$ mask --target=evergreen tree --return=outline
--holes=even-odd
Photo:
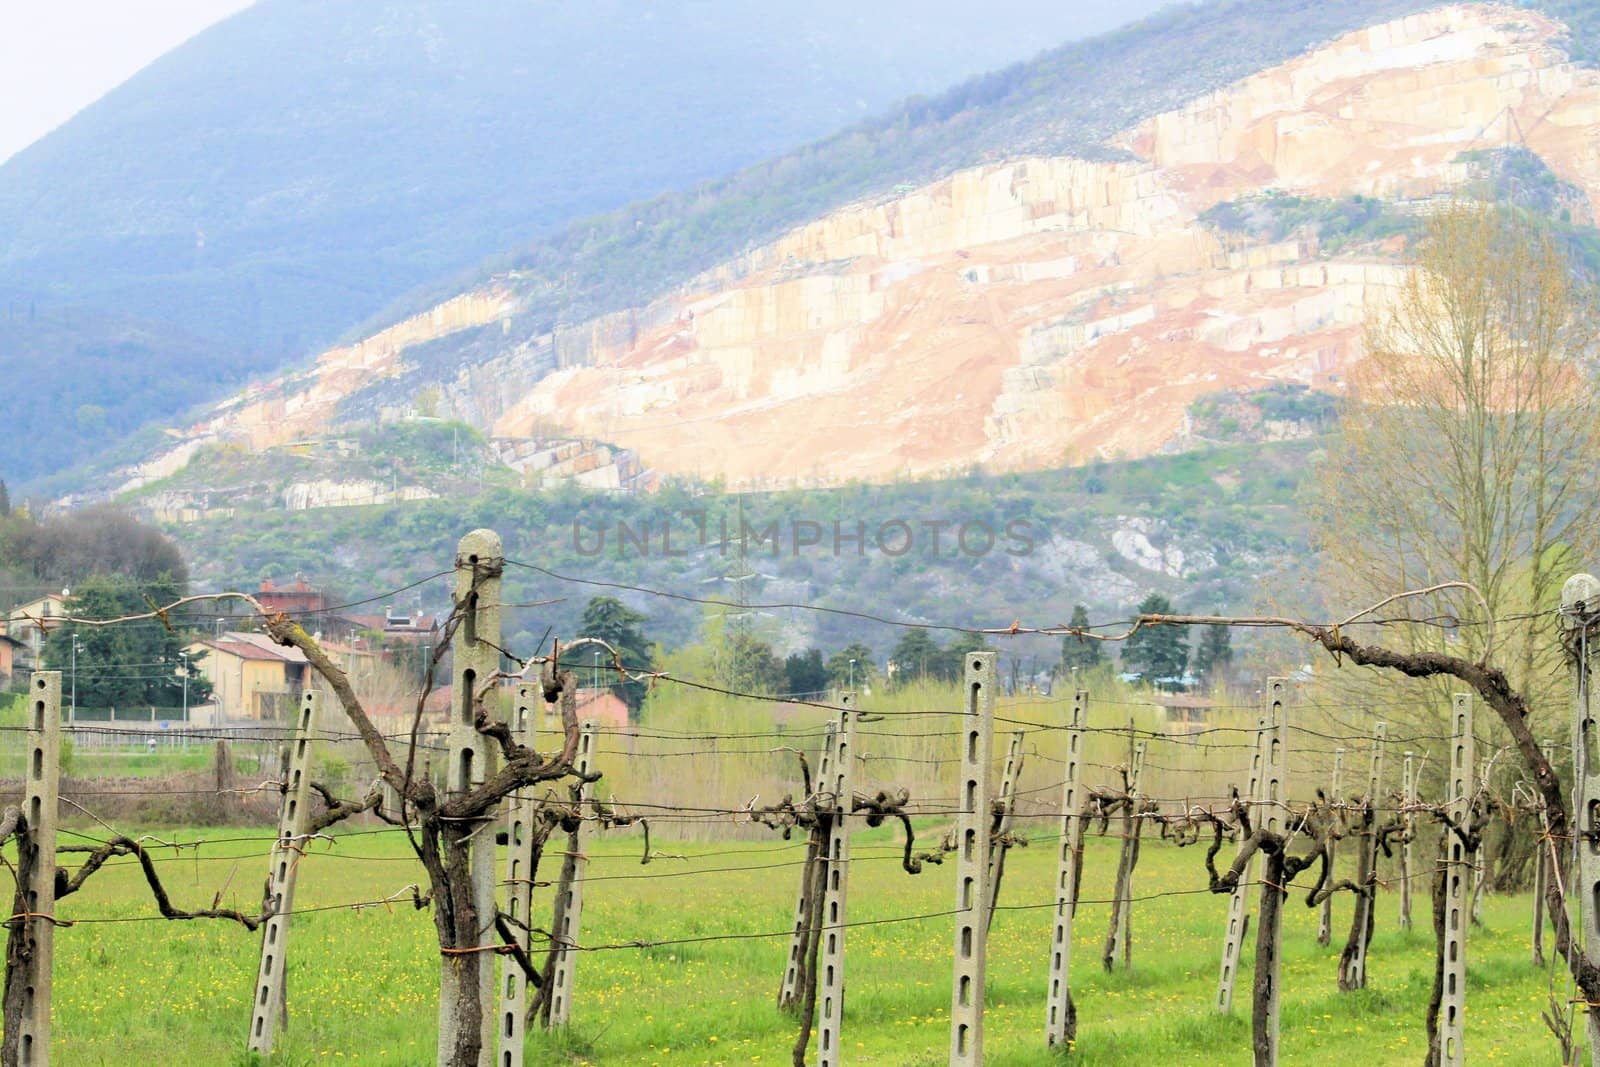
[[[1219,624],[1205,627],[1195,649],[1193,673],[1207,684],[1212,683],[1218,674],[1225,672],[1232,661],[1231,632],[1229,626]]]
[[[733,633],[730,640],[732,663],[729,688],[743,693],[777,694],[785,688],[786,682],[784,661],[778,658],[771,644],[748,630],[741,628]]]
[[[1061,664],[1063,671],[1069,676],[1073,669],[1086,671],[1100,665],[1105,659],[1102,642],[1069,634],[1063,637]],[[1070,627],[1087,630],[1090,622],[1086,606],[1078,603],[1073,609],[1070,621]]]
[[[829,675],[820,649],[811,648],[802,653],[791,654],[784,662],[784,691],[790,695],[807,695],[821,693],[829,687]]]
[[[971,652],[987,651],[992,649],[978,633],[965,632],[957,636],[945,650],[937,657],[936,667],[931,673],[939,680],[955,684],[961,681],[967,654]]]
[[[3,479],[0,479],[0,518],[9,517],[11,513],[11,505],[8,490],[6,484]]]
[[[67,622],[52,631],[43,650],[44,667],[68,673],[67,684],[75,687],[77,706],[97,708],[176,708],[183,704],[185,659],[181,654],[189,639],[159,620],[150,619],[107,626],[82,626]],[[104,620],[145,613],[150,603],[167,604],[181,596],[180,586],[170,578],[137,583],[123,576],[86,578],[69,600],[66,608],[73,618]],[[190,706],[208,700],[212,689],[198,671],[198,655],[189,659],[187,694]],[[73,640],[77,640],[78,652],[73,656]]]
[[[925,629],[915,627],[906,630],[891,652],[890,658],[896,681],[901,683],[931,675],[936,675],[942,650]]]
[[[623,664],[627,669],[650,671],[656,669],[652,646],[637,625],[648,617],[629,608],[613,596],[594,597],[586,605],[579,628],[579,636],[603,640],[620,654]],[[612,680],[608,687],[627,705],[631,720],[636,721],[647,689],[645,682],[634,680],[619,683],[614,671],[607,671]]]
[[[1140,677],[1144,682],[1158,687],[1180,689],[1189,659],[1188,638],[1185,629],[1175,626],[1149,626],[1138,629],[1124,644],[1122,662],[1125,670]],[[1151,594],[1138,605],[1136,614],[1171,614],[1172,608],[1169,599],[1158,594]]]

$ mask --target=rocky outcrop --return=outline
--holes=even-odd
[[[1462,152],[1521,142],[1600,206],[1600,74],[1573,66],[1557,46],[1561,26],[1524,10],[1460,3],[1361,31],[1145,122],[1114,139],[1123,162],[1038,157],[977,167],[893,197],[849,207],[802,226],[649,305],[550,334],[516,337],[508,289],[467,294],[357,345],[328,352],[309,373],[253,389],[186,431],[184,440],[242,439],[257,448],[336,427],[344,417],[397,418],[404,405],[373,400],[374,381],[421,373],[406,350],[459,329],[503,322],[500,343],[434,375],[445,408],[503,439],[575,438],[608,442],[659,473],[719,477],[734,487],[874,481],[972,468],[1030,469],[1104,456],[1142,456],[1184,440],[1187,407],[1199,395],[1295,382],[1334,391],[1359,352],[1364,321],[1401,277],[1393,257],[1378,249],[1330,254],[1310,235],[1268,244],[1214,231],[1199,216],[1217,203],[1278,189],[1310,197],[1366,195],[1418,202],[1447,193],[1469,177]],[[176,450],[139,476],[180,463]]]
[[[380,483],[362,479],[341,480],[331,479],[314,479],[290,484],[281,493],[283,507],[289,511],[331,507],[369,506],[428,499],[436,496],[435,492],[420,486],[385,486]]]

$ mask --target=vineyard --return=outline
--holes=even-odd
[[[1005,692],[993,652],[968,653],[960,686],[893,701],[866,693],[788,701],[655,672],[648,683],[683,688],[726,713],[695,729],[580,721],[570,665],[589,667],[595,638],[507,650],[499,632],[499,542],[481,530],[463,540],[455,571],[450,727],[390,729],[367,716],[344,674],[290,616],[262,616],[264,631],[303,652],[324,683],[306,692],[293,719],[237,737],[195,727],[167,743],[214,747],[214,766],[174,781],[60,777],[64,734],[78,753],[119,740],[108,724],[62,724],[60,675],[35,675],[25,725],[4,728],[23,788],[0,822],[18,888],[7,941],[4,1057],[7,1063],[162,1061],[420,1063],[953,1063],[1318,1062],[1344,1053],[1375,1063],[1575,1063],[1588,1039],[1596,914],[1576,885],[1598,884],[1594,841],[1567,831],[1567,811],[1600,812],[1600,772],[1590,771],[1588,720],[1592,580],[1571,582],[1562,615],[1579,665],[1572,736],[1536,737],[1507,723],[1495,678],[1448,665],[1456,693],[1435,707],[1408,696],[1355,702],[1307,680],[1273,679],[1258,699],[1173,723],[1149,703],[1082,690]],[[278,829],[127,825],[128,797],[186,793],[246,823],[249,809],[271,813]],[[1357,663],[1385,652],[1308,624],[1289,624]],[[1550,788],[1559,751],[1581,772]],[[609,648],[604,670],[640,675]],[[1533,892],[1495,887],[1521,870]],[[1151,617],[1148,626],[1216,621]]]

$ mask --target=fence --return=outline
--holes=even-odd
[[[1462,693],[1436,715],[1363,708],[1308,699],[1276,679],[1257,705],[1218,709],[1214,723],[1174,735],[1086,692],[1000,702],[995,653],[967,656],[958,704],[913,710],[876,708],[868,698],[810,702],[811,722],[689,734],[638,726],[607,731],[595,725],[540,740],[532,712],[543,696],[571,701],[559,683],[519,688],[508,734],[499,741],[510,767],[542,741],[570,748],[571,787],[514,791],[463,834],[480,912],[476,943],[443,947],[457,988],[443,990],[442,1005],[472,986],[485,1009],[481,1063],[520,1064],[528,1022],[560,1029],[588,1011],[581,992],[585,953],[657,950],[681,941],[758,936],[789,942],[775,1008],[797,1013],[797,1046],[826,1066],[847,1061],[850,898],[851,836],[863,827],[900,826],[904,839],[892,857],[909,877],[950,879],[948,910],[869,919],[872,925],[940,920],[950,924],[950,1064],[983,1062],[986,940],[996,913],[1048,909],[1052,934],[1038,946],[1039,1048],[1069,1047],[1095,1010],[1073,1000],[1074,933],[1089,835],[1115,840],[1118,857],[1104,943],[1100,967],[1133,967],[1134,923],[1164,899],[1202,891],[1216,898],[1216,1011],[1232,1012],[1248,921],[1254,911],[1255,965],[1249,998],[1255,1063],[1277,1063],[1282,911],[1292,888],[1313,906],[1350,901],[1350,930],[1330,984],[1347,991],[1365,987],[1377,895],[1425,884],[1443,923],[1427,1036],[1445,1065],[1465,1062],[1470,913],[1484,829],[1497,812],[1511,827],[1547,816],[1527,775],[1478,765],[1471,695]],[[29,1009],[7,1028],[5,1062],[48,1063],[52,940],[70,920],[53,901],[76,893],[98,866],[117,856],[139,861],[163,918],[229,920],[263,935],[259,970],[240,1006],[241,1041],[268,1052],[283,1016],[296,878],[317,861],[307,844],[342,818],[376,814],[400,823],[387,832],[414,833],[412,813],[377,787],[364,799],[342,800],[311,775],[319,750],[372,742],[309,693],[290,732],[280,725],[181,730],[186,740],[284,748],[270,779],[216,790],[276,796],[280,823],[265,862],[269,887],[262,911],[175,907],[161,880],[163,842],[73,831],[74,843],[56,848],[60,675],[37,675],[27,726],[0,731],[23,740],[25,795],[0,828],[0,836],[19,835],[18,880],[25,904],[8,928],[30,947],[17,978],[30,990]],[[806,855],[793,874],[795,908],[763,934],[717,934],[593,943],[583,937],[583,894],[607,892],[607,879],[589,873],[585,842],[598,830],[639,832],[642,868],[661,861],[664,828],[720,827],[740,836],[802,833]],[[488,673],[458,647],[455,725],[450,735],[420,734],[416,749],[447,796],[467,796],[498,774],[475,693]],[[1141,849],[1193,849],[1195,886],[1152,890],[1139,884]],[[1028,885],[1005,877],[1007,852],[1026,844],[1050,844],[1058,859],[1052,884]],[[1587,649],[1583,647],[1571,737],[1579,766],[1593,769]],[[719,778],[732,764],[771,781],[775,803],[733,796]],[[154,732],[78,724],[71,736],[110,748],[146,744]],[[1541,877],[1572,886],[1571,856],[1547,833],[1537,843]],[[1600,845],[1577,846],[1579,884],[1600,884]],[[90,790],[67,791],[60,803],[107,829]],[[1600,810],[1600,771],[1577,782],[1580,811]],[[441,1020],[441,1064],[461,1042],[459,1017]],[[550,922],[535,921],[533,888],[551,888]],[[1582,917],[1589,950],[1600,949],[1600,928],[1591,908]],[[493,627],[480,620],[464,639],[498,645]],[[407,887],[415,906],[462,907]],[[691,784],[693,803],[660,787],[665,779]],[[1576,997],[1558,1006],[1571,1045]],[[704,680],[659,677],[658,684],[718,689]],[[1337,877],[1335,846],[1354,864],[1354,877]],[[56,877],[56,854],[83,862]],[[540,874],[540,861],[560,858],[560,875]],[[348,901],[341,908],[393,903],[404,891],[384,900]],[[1448,753],[1417,771],[1416,753]],[[587,787],[594,770],[606,775],[604,793]],[[765,705],[772,697],[716,690]],[[384,739],[410,747],[409,733]]]

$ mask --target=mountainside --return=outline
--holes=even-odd
[[[1084,50],[1064,50],[933,103],[930,123],[879,124],[707,191],[699,208],[675,198],[623,213],[526,253],[474,287],[361,342],[325,353],[309,371],[252,388],[185,429],[180,444],[124,476],[125,489],[171,474],[209,443],[265,449],[314,435],[430,414],[457,417],[506,442],[589,437],[627,448],[654,472],[722,478],[731,486],[842,484],[968,469],[1032,469],[1182,446],[1194,431],[1190,408],[1206,395],[1294,384],[1334,390],[1358,352],[1363,318],[1398,278],[1396,238],[1439,197],[1494,182],[1512,160],[1560,202],[1572,226],[1587,227],[1600,196],[1600,73],[1572,62],[1567,27],[1537,12],[1478,3],[1441,6],[1351,32],[1349,25],[1423,4],[1313,5],[1283,1],[1177,10]],[[677,275],[742,231],[729,223],[779,189],[806,205],[868,178],[839,166],[853,159],[909,177],[965,154],[1003,157],[835,209],[687,277]],[[1066,85],[1106,106],[1073,109]],[[833,184],[800,181],[827,160]],[[631,306],[609,310],[600,289],[624,295]],[[1262,53],[1284,61],[1251,74]],[[1302,53],[1324,31],[1341,35]]]
[[[70,465],[98,436],[79,432],[72,414],[80,404],[103,407],[121,432],[220,394],[216,381],[235,384],[323,346],[407,292],[591,213],[714,177],[848,125],[912,93],[926,92],[1154,6],[1003,0],[977,18],[949,3],[894,0],[866,5],[837,0],[751,4],[682,0],[651,3],[490,4],[453,0],[347,4],[263,0],[164,57],[47,137],[0,165],[0,314],[8,324],[0,359],[7,372],[41,373],[43,348],[77,381],[76,403],[0,395],[0,422],[19,435],[64,443],[0,461],[0,471],[16,481]],[[216,370],[176,377],[167,391],[125,394],[97,382],[93,350],[130,319],[145,324],[151,352],[132,365],[152,376],[201,338]]]
[[[1282,569],[1291,589],[1306,553],[1306,523],[1293,503],[1323,444],[1315,440],[1215,449],[1073,470],[731,496],[670,482],[653,494],[602,493],[567,484],[539,491],[517,487],[504,470],[482,469],[471,435],[436,422],[341,441],[346,453],[380,451],[383,475],[364,498],[275,506],[267,489],[286,473],[303,487],[313,472],[339,469],[310,455],[259,456],[228,449],[210,457],[211,497],[187,515],[163,511],[201,589],[253,589],[263,577],[286,580],[297,574],[347,600],[374,596],[447,568],[463,531],[489,525],[504,534],[508,558],[580,579],[568,582],[521,566],[507,567],[505,632],[531,631],[515,644],[531,646],[545,628],[572,633],[590,596],[616,594],[650,617],[648,634],[671,649],[697,638],[707,610],[682,595],[737,601],[741,588],[730,577],[747,574],[742,593],[751,604],[789,602],[838,609],[844,614],[759,608],[753,624],[787,652],[814,644],[831,649],[864,639],[882,659],[900,633],[848,612],[918,621],[1001,627],[1063,623],[1082,602],[1097,622],[1125,619],[1147,593],[1159,590],[1187,610],[1266,610],[1260,596]],[[448,582],[434,582],[393,598],[426,611],[448,609]],[[1007,644],[1051,661],[1060,654],[1060,639],[1038,638]],[[581,580],[668,590],[677,600]]]

